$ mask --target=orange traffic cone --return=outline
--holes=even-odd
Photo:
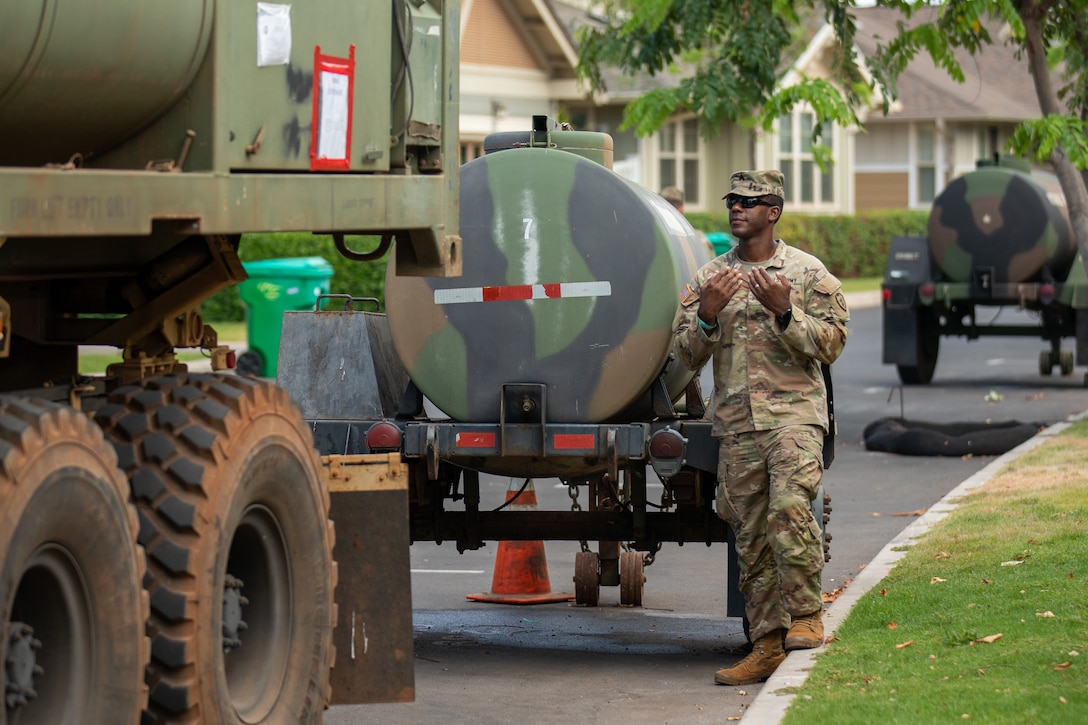
[[[535,604],[568,601],[575,598],[574,594],[551,592],[543,541],[499,541],[491,592],[466,595],[469,600],[485,602],[511,604]],[[531,479],[518,497],[517,492],[521,487],[512,479],[506,495],[507,503],[517,496],[517,502],[507,506],[512,510],[538,510],[534,485]]]

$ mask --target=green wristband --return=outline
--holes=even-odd
[[[706,332],[711,332],[717,328],[717,324],[711,325],[702,320],[701,318],[697,317],[698,325]]]

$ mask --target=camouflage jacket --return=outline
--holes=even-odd
[[[778,240],[773,257],[769,261],[752,265],[739,260],[735,248],[704,265],[686,287],[673,324],[675,353],[689,369],[698,370],[713,356],[714,396],[709,410],[714,417],[713,434],[720,436],[727,433],[772,429],[793,424],[817,424],[828,430],[826,393],[819,362],[832,363],[841,354],[846,342],[849,315],[839,282],[817,258]],[[785,275],[792,286],[792,319],[783,331],[771,312],[742,287],[717,316],[718,326],[708,334],[697,322],[701,284],[723,268],[760,266]]]

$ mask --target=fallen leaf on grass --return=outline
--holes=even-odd
[[[898,623],[894,621],[891,621],[887,626],[889,630],[893,630],[898,628]]]
[[[995,634],[980,638],[972,641],[972,643],[985,643],[987,644],[992,643],[1003,637],[1002,633]]]
[[[908,640],[908,641],[894,645],[896,649],[902,649],[914,645],[914,640]]]
[[[937,560],[949,558],[952,556],[948,552],[942,551],[936,554],[932,557]]]
[[[982,580],[981,578],[981,583],[988,585],[995,583],[993,582],[995,581],[991,580],[983,578]]]
[[[984,676],[986,674],[983,668],[978,668],[977,671],[979,675]]]
[[[1063,705],[1068,703],[1065,697],[1063,696],[1059,696],[1059,700]]]
[[[1023,563],[1022,560],[1011,560],[1009,561],[1001,562],[1000,566],[1015,566]]]
[[[1050,610],[1043,612],[1036,612],[1034,616],[1045,618],[1054,618],[1055,616]]]
[[[1070,668],[1072,663],[1069,661],[1065,662],[1055,666],[1054,669],[1060,671]]]
[[[887,589],[881,589],[879,592],[881,596],[887,596],[888,592]]]
[[[931,578],[931,584],[942,583],[947,581],[946,579],[939,577],[935,576]]]

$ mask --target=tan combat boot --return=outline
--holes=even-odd
[[[785,639],[784,646],[786,650],[812,649],[823,645],[824,631],[822,620],[822,610],[818,609],[812,614],[794,618]]]
[[[716,671],[715,678],[716,684],[731,685],[740,685],[753,684],[767,679],[784,660],[786,656],[782,644],[783,630],[777,629],[753,642],[752,652],[734,666]]]

